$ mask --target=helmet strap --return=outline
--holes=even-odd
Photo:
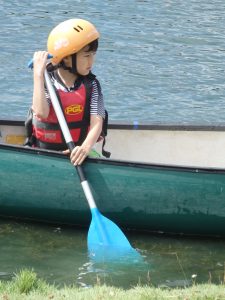
[[[73,55],[72,53],[72,64],[71,73],[75,74],[75,75],[79,74],[77,70],[77,57],[75,52]]]
[[[68,67],[66,66],[64,61],[62,60],[58,66],[58,68],[63,68],[64,70],[71,71],[71,67]]]
[[[58,67],[62,67],[63,69],[68,71],[73,74],[78,75],[80,74],[77,71],[77,66],[76,66],[77,64],[76,53],[71,55],[72,59],[72,67],[68,67],[66,66],[64,61],[62,60],[60,64],[59,63]]]

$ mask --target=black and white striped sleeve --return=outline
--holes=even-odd
[[[90,114],[93,115],[99,115],[103,118],[105,118],[105,112],[103,96],[101,89],[100,83],[95,79],[92,84],[93,89],[92,90],[91,100],[90,105]]]

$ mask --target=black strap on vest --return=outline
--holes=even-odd
[[[26,138],[24,144],[24,146],[28,146],[31,147],[36,144],[36,139],[34,135],[33,134],[33,127],[32,123],[33,117],[33,112],[32,108],[29,108],[26,120],[25,121],[25,128]]]
[[[106,138],[105,137],[107,136],[108,120],[108,113],[106,109],[105,111],[105,119],[104,119],[102,131],[101,136],[103,137],[102,148],[102,154],[104,157],[109,158],[111,155],[112,154],[104,149],[106,141]]]
[[[77,143],[79,145],[81,145],[85,139],[88,133],[89,128],[90,124],[90,106],[92,90],[92,83],[95,76],[93,75],[94,76],[93,79],[86,77],[85,76],[83,82],[85,87],[86,93],[86,103],[83,118],[86,124],[84,124],[79,128],[81,128],[80,137]]]

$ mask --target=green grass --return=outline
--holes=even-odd
[[[205,285],[193,285],[192,287],[180,289],[162,289],[149,286],[138,286],[128,290],[121,289],[104,285],[96,285],[95,287],[84,289],[85,288],[71,287],[57,288],[56,286],[47,284],[44,280],[38,278],[35,272],[28,270],[23,270],[15,275],[12,280],[8,282],[0,281],[0,299],[3,300],[60,300],[74,300],[72,299],[81,300],[125,300],[129,299],[136,300],[145,300],[149,299],[154,300],[198,300],[202,299],[211,300],[218,300],[225,299],[225,285],[203,284]]]

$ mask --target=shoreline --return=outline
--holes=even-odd
[[[67,300],[74,299],[78,300],[81,299],[86,300],[94,299],[92,300],[108,299],[117,300],[136,299],[134,300],[150,299],[167,300],[165,299],[182,300],[186,299],[197,300],[201,299],[214,300],[225,299],[225,286],[223,282],[219,285],[207,283],[209,284],[194,284],[190,287],[184,288],[176,288],[172,289],[166,288],[160,288],[149,286],[143,286],[137,285],[130,289],[126,290],[110,286],[96,284],[94,287],[86,288],[82,288],[74,286],[65,286],[62,288],[58,288],[57,286],[48,284],[42,279],[38,278],[36,273],[34,271],[25,269],[14,275],[11,281],[0,281],[0,299],[5,300],[41,300],[48,299],[60,300],[64,299]]]

